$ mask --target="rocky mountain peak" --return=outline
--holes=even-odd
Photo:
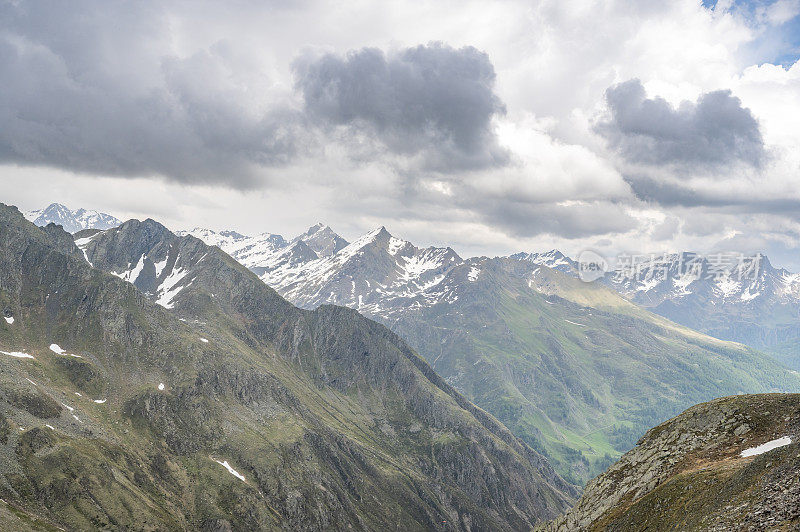
[[[304,234],[307,236],[311,236],[318,232],[322,231],[331,230],[327,225],[322,223],[321,221],[310,227]]]
[[[293,239],[292,241],[303,241],[320,257],[330,256],[338,252],[349,244],[346,240],[336,233],[328,226],[320,222],[309,228],[306,232]]]
[[[245,236],[235,231],[229,230],[222,230],[224,231],[220,231],[220,235],[227,238],[240,239],[245,238]]]
[[[383,226],[381,226],[366,233],[360,237],[350,245],[354,249],[363,247],[370,244],[376,243],[380,244],[387,243],[392,237],[391,233]]]

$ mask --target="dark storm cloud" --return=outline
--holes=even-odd
[[[686,101],[676,108],[660,97],[648,99],[640,80],[634,79],[609,88],[606,92],[606,100],[610,110],[610,120],[598,124],[596,130],[607,139],[610,146],[630,162],[657,165],[670,164],[687,171],[718,167],[740,162],[759,168],[764,158],[764,145],[758,124],[748,108],[742,108],[740,100],[728,91],[716,91],[702,94],[695,103]]]
[[[109,3],[105,9],[73,3],[22,2],[0,4],[0,79],[4,80],[0,98],[0,162],[51,166],[75,171],[125,176],[161,175],[183,183],[215,182],[243,188],[254,184],[255,165],[282,165],[297,151],[291,110],[274,110],[254,117],[242,104],[233,84],[226,84],[232,69],[228,52],[223,45],[182,59],[164,54],[169,34],[165,15],[157,2]]]
[[[546,234],[567,238],[580,238],[615,233],[622,233],[635,228],[637,224],[636,220],[627,213],[623,206],[604,202],[595,202],[579,205],[542,204],[538,205],[509,202],[497,202],[483,206],[479,209],[486,223],[504,228],[511,235],[522,238],[528,238]]]
[[[508,156],[499,148],[491,126],[492,117],[505,112],[503,104],[494,93],[495,72],[488,55],[472,47],[454,49],[439,42],[386,54],[379,49],[367,48],[351,52],[343,57],[331,54],[316,58],[300,58],[294,65],[297,88],[302,92],[306,111],[310,119],[324,126],[347,126],[355,133],[377,136],[390,152],[405,155],[422,155],[424,168],[449,172],[503,164]]]

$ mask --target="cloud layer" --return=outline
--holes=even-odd
[[[30,210],[57,200],[123,215],[155,216],[174,226],[208,225],[254,233],[266,230],[292,234],[321,219],[351,237],[378,224],[419,242],[454,245],[466,253],[493,253],[557,247],[571,253],[587,247],[603,252],[695,249],[701,251],[736,245],[784,246],[785,256],[797,256],[800,159],[799,1],[721,2],[609,0],[603,2],[438,0],[330,3],[238,0],[235,10],[220,2],[159,0],[117,1],[0,0],[0,196]]]
[[[407,160],[407,169],[452,172],[502,165],[509,157],[498,145],[491,122],[505,110],[494,91],[495,70],[487,55],[473,47],[456,49],[441,43],[399,49],[387,54],[376,48],[357,49],[344,55],[302,56],[293,62],[294,89],[302,104],[295,105],[293,91],[253,93],[253,88],[273,82],[262,72],[243,78],[245,70],[236,50],[223,41],[183,56],[169,46],[170,34],[164,23],[145,28],[142,22],[116,34],[108,31],[117,17],[128,22],[165,19],[168,13],[157,3],[141,3],[83,16],[80,9],[55,4],[46,19],[38,19],[33,4],[0,5],[0,77],[5,81],[0,97],[0,162],[50,166],[82,172],[123,176],[154,175],[184,183],[217,183],[244,188],[266,183],[265,175],[334,142],[342,142],[355,158],[379,157],[382,150]],[[374,151],[364,154],[364,140],[378,141]]]
[[[53,3],[46,7],[33,3],[3,3],[0,12],[0,79],[5,80],[0,96],[0,162],[45,165],[88,173],[128,176],[156,175],[187,183],[223,183],[234,186],[254,186],[259,166],[279,166],[291,159],[298,150],[292,110],[278,106],[263,112],[253,112],[252,101],[237,78],[235,59],[223,45],[180,58],[168,45],[167,13],[156,3],[113,4],[112,9],[98,10],[89,5]]]

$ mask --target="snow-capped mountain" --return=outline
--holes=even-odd
[[[571,274],[577,274],[577,262],[557,250],[554,249],[547,252],[539,253],[525,253],[523,252],[514,254],[510,256],[511,259],[527,261],[539,265],[547,266],[549,268]]]
[[[103,230],[119,226],[122,222],[113,216],[92,210],[88,210],[81,208],[77,210],[71,210],[67,207],[58,203],[53,203],[44,209],[35,210],[25,213],[25,217],[38,226],[45,226],[50,223],[54,223],[60,225],[68,232],[73,233],[86,229],[99,229]]]
[[[744,343],[755,348],[775,353],[780,358],[796,367],[800,367],[800,361],[796,360],[800,354],[800,275],[773,266],[765,255],[745,256],[737,254],[716,254],[701,256],[694,253],[679,253],[649,257],[639,262],[623,259],[614,272],[609,272],[601,281],[634,302],[676,322],[719,338]]]
[[[620,257],[614,270],[605,274],[599,282],[613,288],[636,303],[648,307],[653,307],[665,302],[701,296],[717,305],[733,305],[762,300],[790,303],[800,300],[800,275],[773,267],[765,255],[749,256],[733,253],[702,256],[695,253],[684,252],[672,254],[660,254]],[[518,253],[510,256],[511,259],[527,261],[579,277],[579,263],[557,250],[542,253]]]
[[[429,305],[455,297],[446,281],[453,269],[467,263],[450,248],[418,248],[409,242],[394,237],[383,227],[375,229],[350,244],[326,225],[318,224],[289,242],[280,236],[268,233],[252,237],[229,232],[220,232],[198,229],[183,233],[197,237],[209,244],[216,245],[257,274],[266,283],[297,305],[310,309],[328,303],[352,307],[374,316],[388,317],[401,309]],[[465,268],[460,274],[465,279],[479,275],[475,269]]]
[[[248,268],[256,270],[269,263],[279,251],[286,247],[288,243],[282,236],[269,233],[264,233],[254,236],[246,236],[233,231],[224,231],[218,232],[201,228],[196,228],[189,231],[176,231],[177,235],[182,236],[191,235],[203,241],[207,244],[217,246]]]
[[[631,301],[673,321],[721,339],[737,341],[771,353],[795,367],[800,367],[800,274],[773,267],[765,255],[748,256],[735,253],[718,253],[703,256],[695,253],[684,253],[619,256],[614,270],[607,273],[597,281],[613,289]],[[511,257],[556,269],[578,278],[578,263],[554,250],[546,253],[516,254]]]
[[[260,275],[288,265],[295,265],[335,254],[348,245],[347,241],[326,225],[316,224],[300,235],[288,241],[279,234],[265,233],[253,236],[246,236],[233,231],[217,231],[201,228],[196,228],[189,231],[175,231],[180,236],[190,235],[203,240],[206,244],[217,246],[248,268]]]
[[[763,255],[748,256],[737,254],[718,254],[706,256],[685,253],[660,255],[637,261],[624,258],[614,271],[605,276],[604,282],[632,300],[647,306],[656,306],[669,300],[674,301],[701,296],[717,305],[757,305],[767,301],[774,303],[794,303],[800,299],[800,276],[772,266],[767,257]]]
[[[166,308],[173,308],[177,296],[187,287],[193,283],[197,269],[204,259],[203,243],[196,239],[181,239],[171,233],[163,226],[150,219],[143,221],[131,220],[123,224],[111,235],[110,231],[87,231],[75,239],[75,243],[91,266],[105,270],[134,285],[160,305]]]
[[[336,253],[309,261],[286,262],[260,275],[263,281],[300,306],[312,308],[324,303],[331,303],[356,308],[369,314],[388,318],[398,310],[424,305],[430,306],[454,296],[447,281],[454,269],[466,262],[450,248],[418,248],[409,242],[393,237],[383,226],[364,235]]]

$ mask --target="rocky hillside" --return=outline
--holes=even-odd
[[[695,406],[676,417],[648,431],[635,448],[627,453],[606,472],[588,484],[578,504],[564,516],[542,528],[549,531],[595,530],[599,531],[682,530],[722,531],[739,530],[796,530],[800,523],[800,394],[767,394],[728,397]]]
[[[129,222],[113,230],[81,237],[82,250],[56,225],[38,229],[11,206],[0,206],[0,411],[0,524],[11,520],[37,530],[58,527],[75,530],[141,528],[156,530],[377,529],[440,530],[520,530],[557,515],[571,504],[576,490],[557,476],[545,460],[445,383],[393,333],[348,309],[326,306],[312,312],[293,307],[226,254],[192,237],[177,237],[155,222]]]
[[[409,342],[448,383],[510,428],[516,435],[546,455],[562,476],[576,483],[584,483],[607,468],[649,428],[696,403],[731,394],[777,391],[800,391],[800,377],[766,357],[740,345],[717,340],[676,325],[637,306],[602,284],[581,282],[569,273],[576,263],[558,252],[494,258],[481,257],[465,259],[449,248],[418,247],[380,228],[369,232],[330,256],[316,258],[300,247],[283,246],[280,251],[246,263],[264,281],[295,304],[310,309],[329,303],[348,306],[386,325]],[[141,253],[138,249],[112,268],[128,271],[135,268]]]

